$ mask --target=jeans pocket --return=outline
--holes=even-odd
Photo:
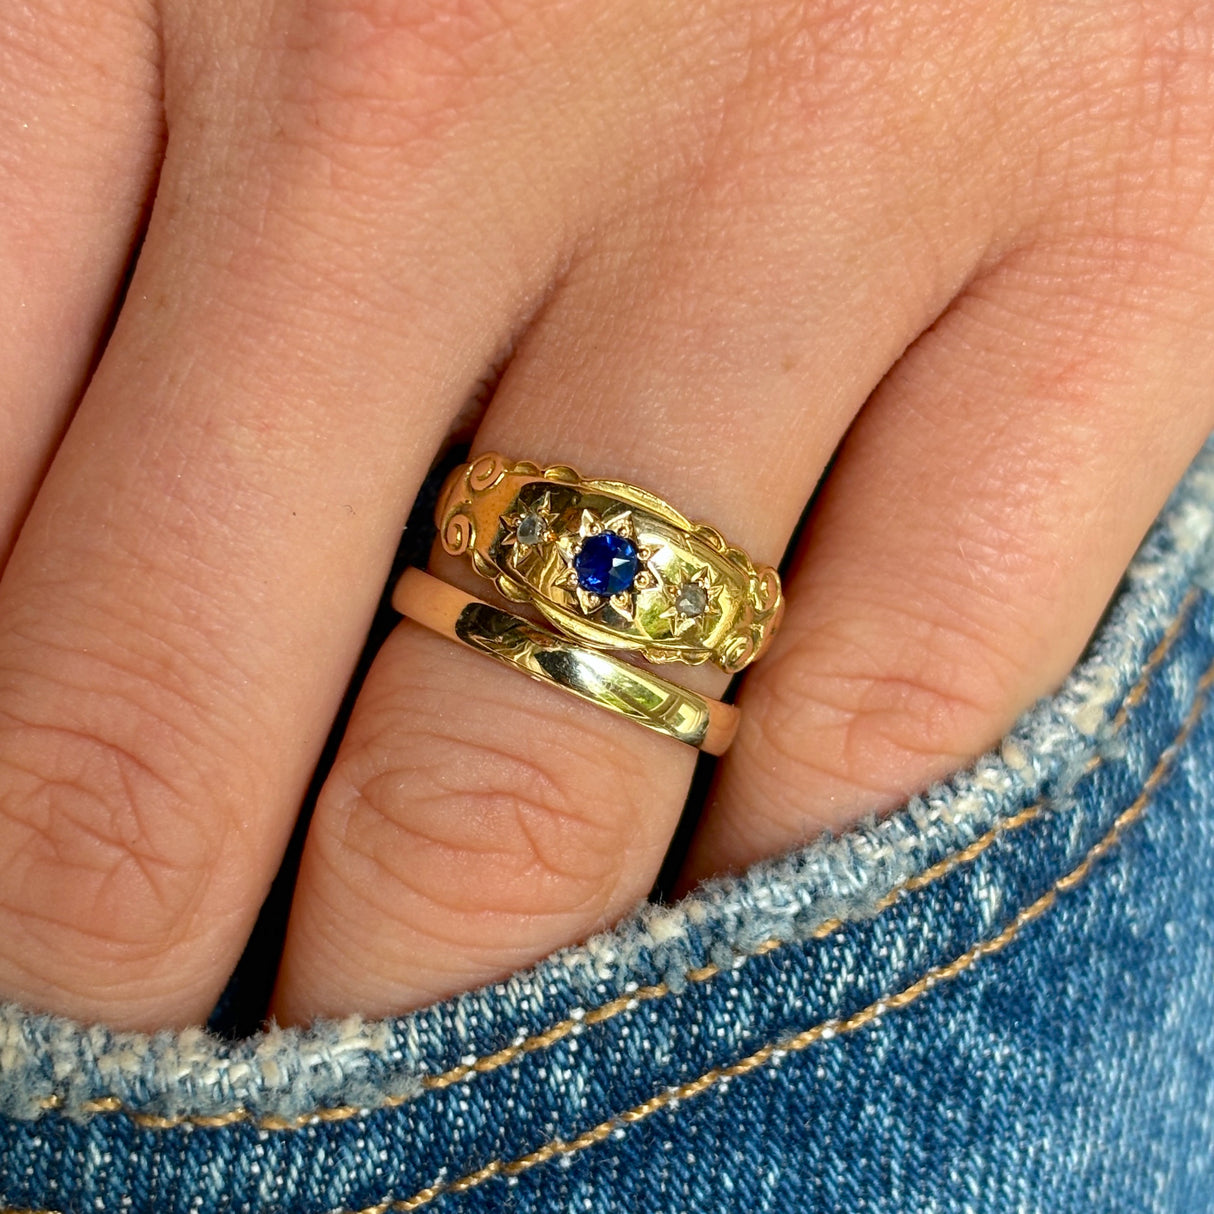
[[[495,985],[394,1020],[349,1019],[226,1042],[201,1030],[144,1035],[83,1026],[9,1005],[0,1009],[0,1205],[22,1210],[388,1214],[393,1211],[873,1211],[1214,1211],[1214,790],[1214,581],[1214,450],[1198,459],[1141,549],[1097,636],[1061,691],[1029,712],[995,751],[890,816],[704,887],[674,907],[645,906],[617,928]]]

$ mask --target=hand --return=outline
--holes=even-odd
[[[0,995],[83,1018],[148,1029],[203,1019],[231,971],[279,861],[420,483],[478,385],[502,372],[473,446],[642,484],[768,563],[778,562],[828,462],[834,459],[785,578],[788,610],[776,643],[741,685],[742,728],[704,807],[680,888],[888,808],[988,746],[1074,663],[1147,525],[1214,422],[1214,138],[1214,7],[1175,0],[928,0],[907,4],[717,0],[695,5],[578,0],[27,0],[0,27],[0,278],[6,315],[0,385]],[[377,656],[310,824],[273,1010],[286,1023],[321,1014],[398,1012],[499,977],[612,923],[649,890],[686,797],[695,752],[512,672],[405,621]],[[716,696],[725,676],[669,666],[663,673]],[[447,557],[433,570],[483,596],[489,586]]]

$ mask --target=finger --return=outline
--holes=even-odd
[[[770,659],[756,666],[739,696],[743,722],[698,827],[678,889],[802,843],[823,829],[841,830],[868,812],[889,809],[995,743],[1019,713],[1057,686],[1083,648],[1135,547],[1213,424],[1214,300],[1201,256],[1165,250],[1156,242],[1050,241],[1002,264],[972,287],[907,355],[867,406],[839,456],[787,585],[790,608]]]
[[[818,93],[785,30],[765,29],[741,74],[713,95],[709,112],[684,104],[697,132],[714,130],[711,143],[684,142],[668,186],[602,221],[587,255],[576,261],[519,348],[486,417],[475,446],[637,481],[768,561],[781,550],[838,435],[888,366],[973,270],[1005,212],[990,187],[992,143],[978,121],[947,145],[922,138],[932,124],[881,84]],[[373,666],[312,822],[296,893],[273,1010],[284,1022],[347,1011],[398,1011],[495,978],[604,925],[648,890],[685,795],[692,757],[674,744],[499,668],[406,622],[389,641]],[[918,73],[922,51],[911,42],[883,45],[892,76]],[[679,681],[713,695],[722,686],[707,669],[679,670]],[[467,570],[436,563],[443,576],[484,594]],[[713,61],[737,65],[716,38]],[[802,32],[812,45],[820,35],[810,19]],[[907,223],[906,197],[915,198],[916,220]]]
[[[6,318],[0,350],[0,570],[72,408],[77,402],[118,293],[155,177],[161,143],[159,39],[154,8],[145,0],[44,0],[7,7],[0,31],[0,291]]]
[[[553,272],[553,221],[524,207],[494,208],[470,186],[452,204],[450,179],[475,183],[487,169],[479,138],[413,143],[415,124],[454,78],[410,48],[404,68],[434,82],[397,106],[354,92],[355,52],[297,21],[289,32],[233,27],[228,6],[189,6],[166,31],[169,135],[156,206],[123,314],[0,581],[0,997],[141,1029],[204,1018],[241,951],[270,881],[379,598],[409,505],[447,426]],[[411,155],[431,168],[411,174],[400,166]],[[500,131],[521,119],[499,108]]]
[[[296,891],[273,1011],[286,1023],[358,1009],[371,1014],[399,1011],[501,976],[612,921],[650,889],[686,794],[695,752],[511,671],[406,621],[380,650],[312,819]],[[670,219],[660,214],[629,223],[569,271],[560,292],[524,339],[482,423],[475,447],[574,465],[585,474],[627,479],[660,493],[693,518],[710,521],[762,563],[777,560],[831,449],[860,399],[941,300],[926,297],[892,258],[857,275],[848,237],[806,241],[800,215],[765,225],[736,204],[728,208],[709,195],[692,214],[679,208],[680,239],[669,243]],[[725,684],[720,670],[665,667],[673,680],[717,696]],[[459,560],[432,561],[436,573],[483,597],[493,592]],[[967,272],[963,245],[940,279]],[[879,310],[858,305],[871,297],[886,301]],[[749,289],[757,273],[769,291]]]
[[[359,646],[417,484],[453,415],[545,297],[582,237],[672,169],[719,91],[721,68],[680,77],[659,121],[644,92],[670,57],[718,48],[721,22],[670,22],[669,37],[636,39],[630,22],[608,39],[582,6],[525,6],[508,22],[490,4],[449,22],[418,6],[316,4],[165,5],[166,155],[148,235],[117,329],[22,532],[0,591],[0,993],[80,1017],[145,1028],[204,1016],[240,950],[273,871]]]

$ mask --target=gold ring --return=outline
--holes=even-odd
[[[761,655],[776,629],[784,607],[779,577],[772,567],[757,568],[744,551],[728,544],[715,528],[691,521],[654,494],[626,482],[584,478],[565,464],[546,467],[488,452],[455,469],[443,487],[436,512],[439,537],[448,554],[468,556],[477,572],[492,581],[507,600],[531,603],[558,632],[592,648],[633,650],[652,663],[712,661],[729,673],[737,672]]]
[[[397,583],[392,602],[398,612],[436,632],[486,654],[538,680],[563,688],[583,699],[620,714],[641,725],[715,755],[723,754],[732,740],[741,714],[734,706],[699,695],[611,655],[582,647],[508,612],[485,603],[417,568],[408,568]]]

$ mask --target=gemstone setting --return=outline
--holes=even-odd
[[[573,559],[573,566],[579,585],[583,590],[607,598],[627,592],[632,588],[639,566],[639,556],[636,544],[629,538],[612,531],[604,531],[585,538]]]
[[[704,614],[708,606],[709,597],[707,592],[703,586],[696,582],[689,582],[680,587],[674,601],[674,606],[679,614],[686,617],[698,617]]]
[[[548,529],[546,522],[538,513],[528,513],[519,522],[516,530],[517,542],[522,545],[530,547],[541,543],[545,539]]]

